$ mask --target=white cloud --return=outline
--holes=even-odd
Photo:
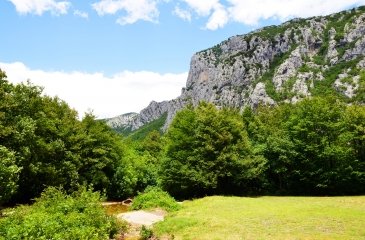
[[[191,22],[191,13],[189,11],[181,9],[180,7],[176,6],[173,12],[174,14],[185,21]]]
[[[89,17],[87,12],[84,12],[79,10],[75,10],[74,13],[74,15],[85,19],[89,19],[87,18]]]
[[[21,14],[31,14],[42,15],[43,13],[48,11],[55,15],[59,15],[66,14],[71,4],[69,1],[44,0],[7,0],[9,1],[15,5],[16,9],[17,12]]]
[[[90,109],[94,110],[94,114],[101,118],[112,117],[123,113],[132,112],[138,112],[148,105],[153,100],[158,101],[169,100],[179,96],[181,89],[185,84],[187,77],[187,73],[175,74],[161,74],[147,71],[135,72],[126,71],[116,74],[110,78],[101,73],[65,72],[54,71],[50,72],[39,70],[34,70],[19,62],[13,63],[0,63],[0,68],[6,72],[9,81],[13,83],[19,83],[30,79],[32,83],[44,87],[44,91],[47,95],[54,96],[58,96],[69,104],[73,108],[79,111],[81,115]]]
[[[224,27],[227,23],[229,19],[228,13],[227,12],[222,5],[217,5],[214,10],[213,14],[210,17],[206,25],[206,28],[210,30],[216,30],[216,29]]]
[[[258,25],[260,21],[272,18],[277,18],[283,21],[295,17],[307,17],[319,15],[325,15],[340,11],[349,7],[363,5],[365,4],[365,0],[259,0],[206,0],[202,1],[192,0],[179,0],[187,5],[187,9],[178,8],[181,12],[194,13],[199,17],[207,17],[208,19],[205,28],[211,30],[215,30],[219,28],[223,28],[228,22],[236,22],[252,26]],[[184,18],[184,15],[180,16],[175,9],[174,13],[179,17]]]
[[[365,0],[263,0],[259,1],[255,0],[227,0],[231,5],[228,9],[231,20],[237,22],[249,25],[256,25],[261,20],[272,18],[278,18],[282,20],[286,20],[293,17],[306,17],[329,14],[340,11],[355,5],[365,4]]]
[[[200,16],[206,16],[210,15],[213,9],[218,5],[220,5],[219,0],[205,0],[201,1],[193,0],[182,0],[182,2],[184,2],[193,10]]]
[[[220,0],[207,0],[203,1],[189,0],[182,0],[182,2],[185,2],[188,7],[189,10],[184,10],[179,8],[180,12],[192,14],[189,12],[192,11],[196,13],[199,17],[207,17],[209,16],[208,22],[206,23],[205,28],[211,30],[215,30],[222,27],[227,23],[229,19],[228,14],[225,7],[218,1]],[[180,15],[176,14],[180,17],[183,18]],[[175,7],[175,11],[176,13],[176,9]]]
[[[100,16],[104,15],[109,14],[113,15],[120,11],[126,12],[126,15],[118,18],[116,22],[122,25],[131,24],[141,20],[152,22],[158,22],[159,10],[158,12],[157,6],[158,0],[102,0],[92,4],[92,6]]]

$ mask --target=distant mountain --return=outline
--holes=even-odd
[[[120,115],[116,117],[105,119],[104,119],[110,127],[114,129],[119,132],[124,133],[131,132],[133,128],[134,124],[132,123],[139,117],[139,113],[135,113],[131,112],[133,113],[128,113]]]
[[[303,98],[330,94],[344,101],[365,103],[365,7],[354,9],[326,16],[313,17],[308,19],[295,19],[278,26],[271,26],[243,35],[232,37],[213,47],[197,53],[192,57],[186,87],[182,89],[181,96],[171,101],[153,102],[139,113],[127,114],[106,120],[109,125],[114,128],[135,130],[148,123],[160,118],[165,112],[167,115],[165,127],[170,124],[176,112],[181,109],[189,103],[196,104],[202,100],[213,103],[218,106],[227,106],[241,108],[246,106],[255,107],[259,104],[268,104],[273,105],[283,102],[296,102]]]

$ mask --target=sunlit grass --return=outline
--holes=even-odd
[[[183,209],[169,216],[164,222],[160,223],[155,226],[155,232],[160,236],[167,235],[174,236],[174,239],[222,239],[226,240],[233,239],[343,239],[365,239],[365,197],[267,197],[251,198],[229,197],[205,197],[207,198],[184,202]]]

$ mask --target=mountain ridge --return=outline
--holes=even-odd
[[[365,102],[365,7],[358,8],[324,16],[313,17],[305,19],[296,18],[277,26],[268,26],[246,34],[234,36],[212,47],[196,53],[192,56],[186,86],[179,97],[169,101],[157,102],[153,101],[138,114],[130,115],[123,115],[106,120],[108,125],[114,128],[129,129],[133,131],[150,122],[159,118],[166,112],[165,130],[171,122],[176,112],[190,103],[195,105],[202,101],[210,102],[218,106],[228,106],[242,109],[247,106],[255,107],[261,104],[275,105],[282,102],[290,102],[294,103],[306,97],[330,94],[347,102]]]

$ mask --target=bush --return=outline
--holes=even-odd
[[[82,188],[71,195],[67,195],[61,190],[51,187],[44,191],[32,206],[21,206],[15,209],[14,213],[7,217],[0,220],[0,239],[14,240],[23,239],[49,239],[58,240],[92,239],[109,239],[118,233],[119,229],[123,229],[123,224],[119,222],[111,216],[107,216],[100,202],[101,198],[99,193],[92,192]]]
[[[16,160],[15,153],[11,151],[5,147],[0,145],[0,205],[8,200],[16,192],[18,185],[17,183],[19,178],[19,173],[22,169],[15,164]]]
[[[140,231],[140,239],[143,240],[147,240],[152,238],[153,236],[153,231],[145,226],[146,225],[142,225],[142,227]]]
[[[172,197],[166,192],[157,187],[147,187],[144,193],[138,195],[134,200],[131,208],[135,210],[144,209],[161,208],[167,211],[174,211],[180,209],[180,205],[176,202],[174,198]]]

